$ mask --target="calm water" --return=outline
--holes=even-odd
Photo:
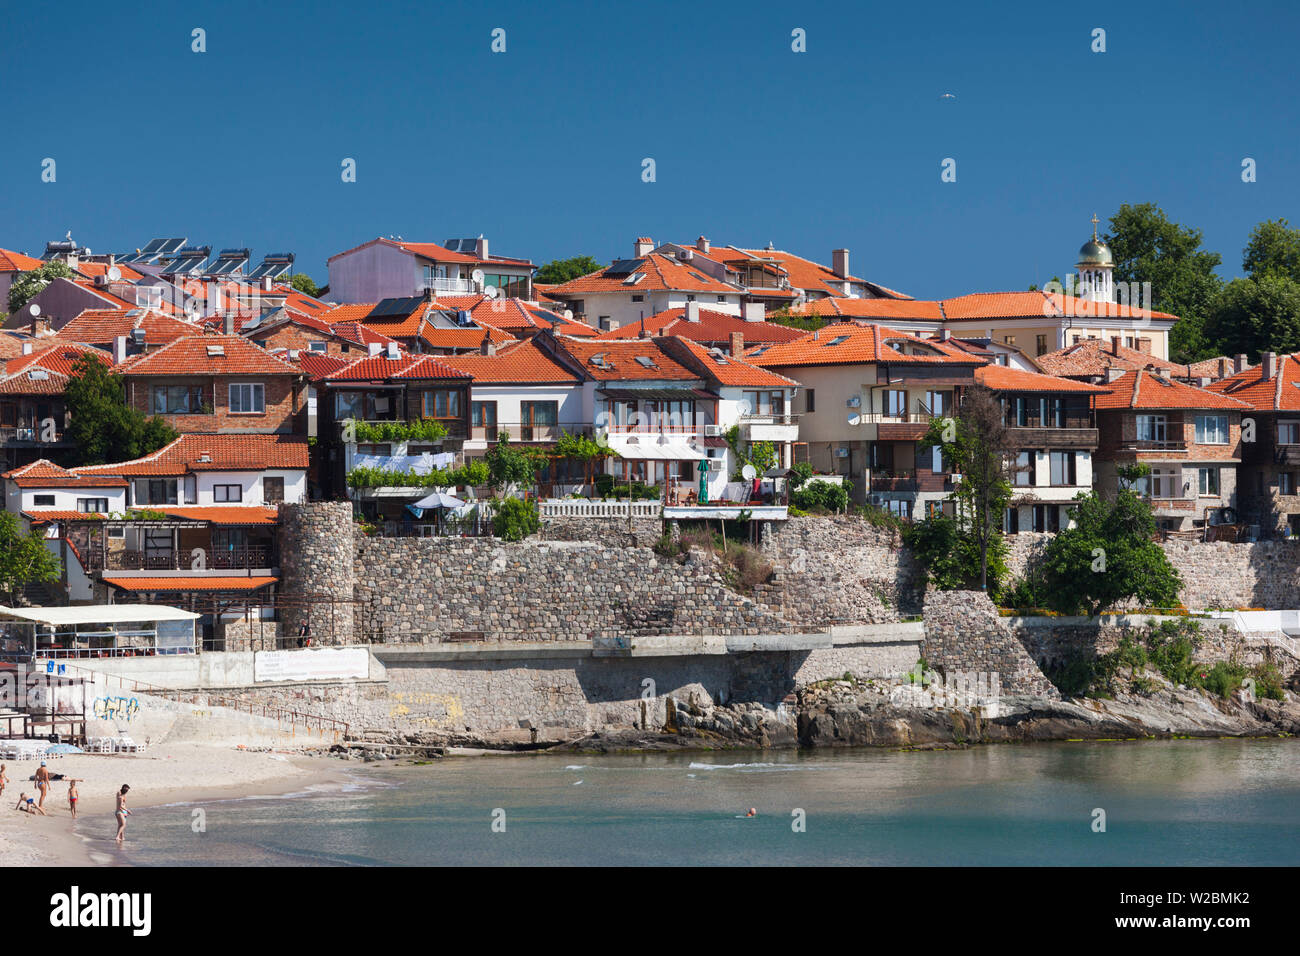
[[[419,767],[358,770],[355,785],[283,797],[205,803],[207,833],[191,832],[192,805],[135,810],[125,852],[96,837],[91,847],[118,862],[145,865],[875,864],[1032,865],[1294,865],[1300,862],[1300,741],[1212,741],[989,746],[959,752],[743,753],[585,757],[462,758]],[[1107,833],[1091,832],[1092,809],[1106,810]],[[793,809],[806,813],[806,832],[792,832]],[[492,832],[494,809],[504,809],[505,832]],[[760,811],[755,819],[741,816],[751,805]]]

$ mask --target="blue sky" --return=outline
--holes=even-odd
[[[831,248],[848,246],[854,273],[922,298],[1024,287],[1070,269],[1093,212],[1106,219],[1123,202],[1156,201],[1175,220],[1200,227],[1232,277],[1251,226],[1265,218],[1300,220],[1300,130],[1294,38],[1300,19],[1294,4],[1137,3],[1040,4],[484,3],[401,4],[372,0],[290,9],[254,3],[68,4],[16,20],[11,8],[0,36],[0,90],[4,90],[6,146],[0,153],[0,247],[35,253],[67,231],[97,252],[129,250],[159,235],[184,235],[199,243],[298,253],[300,268],[324,282],[327,256],[382,234],[426,241],[485,234],[494,252],[545,261],[583,252],[604,260],[630,255],[633,237],[775,246],[829,263]],[[1258,163],[1258,182],[1241,183],[1241,160],[1249,155]],[[506,53],[491,53],[491,30],[506,29]],[[357,182],[340,181],[344,157],[357,160]],[[191,52],[193,28],[206,29],[207,53]],[[940,182],[940,163],[957,160],[957,182]],[[1105,28],[1107,53],[1091,52],[1093,28]],[[807,53],[790,51],[794,28],[806,30]],[[41,183],[41,162],[57,161],[57,182]],[[640,180],[644,157],[655,158],[657,182]]]

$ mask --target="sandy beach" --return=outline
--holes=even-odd
[[[132,828],[147,825],[146,808],[175,802],[289,793],[311,785],[346,781],[346,765],[336,760],[287,751],[252,751],[208,743],[179,743],[172,745],[163,744],[144,754],[80,754],[48,759],[49,772],[79,779],[78,823],[82,828],[99,827],[109,839],[115,832],[114,795],[123,783],[130,785],[127,807],[135,811],[128,822],[127,839],[129,845]],[[31,779],[40,761],[7,761],[6,774],[8,778],[0,808],[0,866],[84,866],[113,861],[94,858],[75,831],[68,804],[66,779],[54,781],[45,803],[46,817],[16,811],[15,806],[22,791],[35,798],[37,791]]]

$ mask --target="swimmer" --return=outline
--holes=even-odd
[[[747,817],[757,817],[757,812],[756,808],[750,808],[745,815]]]

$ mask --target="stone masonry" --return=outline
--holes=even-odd
[[[932,591],[926,594],[924,609],[926,635],[924,655],[929,665],[950,680],[958,673],[999,674],[1002,694],[1027,694],[1057,698],[1060,693],[1049,682],[1001,617],[986,593],[974,591]]]
[[[309,621],[313,644],[352,644],[355,638],[354,617],[356,536],[352,514],[352,504],[345,502],[314,502],[297,504],[280,504],[279,544],[281,571],[280,594],[287,598],[281,609],[282,635],[289,639],[296,635],[303,620]]]

